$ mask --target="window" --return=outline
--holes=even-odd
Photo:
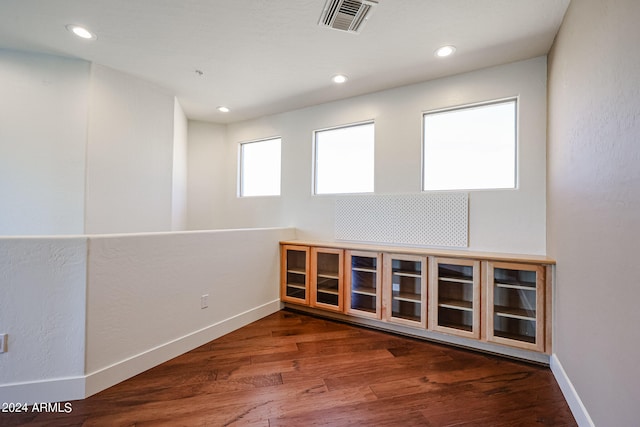
[[[263,140],[244,143],[240,144],[240,163],[239,186],[239,195],[242,197],[253,196],[267,196],[280,195],[281,171],[281,138],[274,138]]]
[[[504,189],[516,187],[516,133],[517,99],[505,100],[453,109],[424,113],[423,121],[423,190],[460,190],[483,189]]]
[[[315,131],[315,194],[360,193],[373,192],[374,188],[374,122],[368,122],[335,128]]]

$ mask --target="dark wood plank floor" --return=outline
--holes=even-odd
[[[32,413],[16,415],[0,414],[0,425],[15,426],[271,426],[527,426],[531,425],[572,426],[576,424],[556,382],[547,368],[366,329],[282,310],[82,401],[71,402],[73,410],[70,414]]]

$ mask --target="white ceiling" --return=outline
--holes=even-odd
[[[544,55],[550,48],[570,0],[380,0],[361,34],[349,34],[316,25],[326,0],[3,0],[0,4],[0,48],[34,51],[86,59],[145,79],[166,88],[176,95],[189,118],[223,123],[242,120],[491,66]],[[82,24],[98,35],[96,41],[78,39],[65,29],[66,24]],[[458,47],[455,55],[446,59],[436,58],[433,53],[436,48],[450,43]],[[348,74],[350,80],[342,85],[334,85],[329,79],[336,73]],[[221,104],[233,110],[225,114],[215,110]]]

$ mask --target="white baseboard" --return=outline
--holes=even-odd
[[[68,401],[82,399],[85,397],[85,376],[69,377],[20,383],[0,385],[0,402],[13,403],[30,404],[45,402],[55,402]]]
[[[267,303],[221,321],[167,343],[163,344],[132,357],[84,376],[11,384],[0,385],[0,402],[9,402],[30,404],[44,402],[64,402],[83,399],[191,350],[215,339],[280,310],[281,304],[279,299]]]
[[[86,375],[86,387],[85,398],[90,396],[171,359],[255,321],[280,310],[281,305],[278,299],[233,316],[169,342],[112,365]]]
[[[554,352],[550,359],[550,368],[558,384],[577,423],[581,427],[596,427],[593,422],[575,389],[572,384],[556,354]]]

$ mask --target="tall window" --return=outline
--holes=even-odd
[[[517,99],[509,100],[425,113],[423,117],[423,190],[507,189],[516,187]]]
[[[374,192],[374,122],[368,122],[335,128],[315,131],[315,194],[359,193]]]
[[[281,138],[273,138],[259,141],[248,142],[240,144],[240,154],[239,195],[242,197],[255,196],[267,196],[280,195],[281,179]]]

